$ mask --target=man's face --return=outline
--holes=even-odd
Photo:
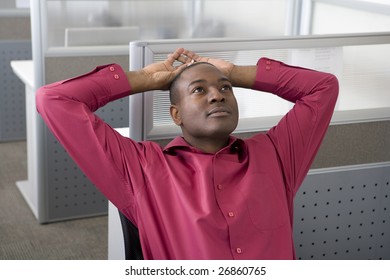
[[[178,81],[176,86],[179,96],[177,104],[171,106],[171,115],[175,123],[182,127],[183,135],[187,140],[193,139],[222,138],[227,138],[233,132],[237,125],[238,121],[238,108],[236,99],[233,93],[232,86],[230,82],[222,72],[212,65],[204,64],[198,64],[184,71]]]

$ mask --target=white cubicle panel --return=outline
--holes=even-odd
[[[140,39],[140,28],[136,26],[122,26],[118,27],[83,27],[75,28],[77,27],[69,28],[65,28],[65,47],[80,46],[89,46],[112,45],[127,45],[129,41],[134,41]]]
[[[35,97],[35,81],[33,67],[33,61],[29,60],[19,60],[15,61],[11,61],[11,67],[16,76],[17,76],[24,85],[24,91],[23,93],[25,102],[24,105],[24,122],[26,123],[27,155],[27,180],[15,182],[17,186],[34,215],[38,219],[39,216],[38,211],[39,206],[38,189],[37,179],[38,169],[38,165],[36,161],[37,155],[36,145],[34,136],[36,133],[36,120]]]
[[[108,211],[108,260],[125,260],[125,249],[123,232],[118,210],[111,202],[109,202]]]
[[[332,73],[338,77],[340,84],[340,92],[332,124],[361,122],[390,119],[390,99],[388,95],[390,68],[389,62],[385,59],[390,51],[390,33],[366,33],[364,34],[350,34],[286,37],[273,37],[257,39],[209,39],[187,40],[158,40],[133,42],[130,44],[131,70],[139,69],[152,62],[164,60],[166,55],[178,47],[184,47],[205,56],[211,56],[229,60],[239,65],[255,64],[260,57],[267,56],[288,63]],[[172,122],[169,115],[169,96],[166,92],[156,91],[156,92],[130,97],[130,136],[137,140],[170,138],[181,132]],[[252,91],[237,88],[235,91],[240,110],[240,118],[236,133],[241,133],[268,129],[277,123],[291,106],[285,101],[267,94],[259,94]],[[142,125],[138,120],[143,120]]]

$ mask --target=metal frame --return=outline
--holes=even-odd
[[[154,56],[158,54],[166,54],[179,47],[187,48],[199,53],[204,52],[221,52],[255,50],[310,48],[317,48],[370,45],[383,44],[390,44],[390,33],[386,32],[379,33],[347,34],[307,36],[291,36],[275,37],[255,39],[206,39],[178,40],[162,40],[140,41],[130,43],[130,70],[137,70],[154,61]],[[142,93],[130,97],[130,138],[137,140],[149,140],[175,137],[178,133],[178,129],[173,124],[162,129],[153,131],[153,125],[150,115],[152,111],[150,107],[153,101],[153,95]],[[390,119],[390,106],[389,108],[343,111],[335,112],[334,116],[332,120],[332,124],[340,124],[371,121],[386,120]],[[242,124],[236,131],[237,133],[256,131],[268,129],[276,123],[280,116],[276,117],[263,117],[240,120]]]
[[[29,165],[33,166],[33,174],[28,174],[28,181],[24,186],[25,192],[34,198],[34,207],[29,206],[40,223],[45,223],[70,219],[107,214],[107,200],[86,177],[80,170],[47,127],[35,109],[29,111],[28,121],[30,134],[27,140]],[[106,47],[86,48],[79,47],[75,48],[57,48],[53,50],[47,48],[47,19],[46,0],[31,1],[32,44],[34,83],[30,96],[30,106],[35,108],[35,91],[46,83],[46,67],[48,63],[48,58],[59,57],[63,58],[70,57],[97,56],[128,55],[128,47],[124,46],[118,47]],[[96,113],[102,118],[107,118],[107,122],[113,127],[124,126],[128,124],[128,104],[119,100],[109,104]],[[59,72],[62,66],[58,65]],[[30,197],[26,197],[27,202]]]

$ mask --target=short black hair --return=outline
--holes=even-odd
[[[177,84],[181,77],[183,73],[184,72],[193,67],[198,65],[205,64],[215,67],[213,64],[206,62],[197,62],[193,63],[184,68],[181,72],[180,71],[172,81],[170,85],[169,91],[170,101],[172,105],[173,105],[177,104],[179,100],[179,96],[177,88]]]

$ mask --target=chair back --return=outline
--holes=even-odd
[[[125,259],[128,260],[144,260],[141,246],[140,241],[138,228],[122,213],[119,210],[119,215],[122,227],[125,249]]]

